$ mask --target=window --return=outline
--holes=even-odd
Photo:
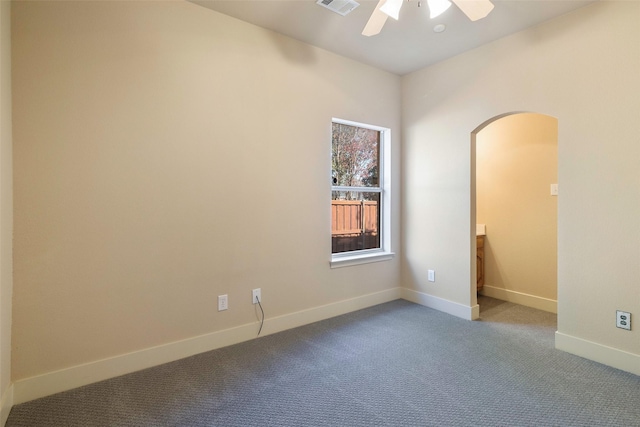
[[[388,149],[390,133],[389,129],[334,119],[332,123],[332,150],[331,155],[332,177],[331,217],[332,267],[390,259],[391,255],[389,245],[389,188],[387,167],[389,159]]]

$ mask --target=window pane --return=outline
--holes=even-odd
[[[332,253],[338,253],[369,249],[375,249],[380,248],[380,193],[351,191],[347,192],[339,191],[333,191],[331,208],[332,216]]]
[[[369,187],[379,187],[379,160],[380,132],[374,130],[338,123],[333,123],[332,132],[332,164],[333,186]]]

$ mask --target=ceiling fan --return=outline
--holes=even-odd
[[[372,36],[380,33],[388,18],[391,17],[397,20],[399,16],[399,12],[405,0],[380,0],[365,27],[362,34],[366,36]],[[494,7],[490,0],[451,0],[472,22],[486,17]],[[450,0],[426,0],[430,10],[430,17],[433,18],[437,17],[451,6]],[[418,7],[422,1],[418,0]]]

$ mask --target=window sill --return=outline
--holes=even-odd
[[[374,253],[360,254],[348,256],[341,256],[332,258],[330,265],[331,269],[370,263],[385,261],[390,260],[394,258],[395,253],[391,252],[376,252]]]

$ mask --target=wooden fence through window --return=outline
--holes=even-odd
[[[380,247],[378,216],[378,201],[342,200],[332,200],[331,208],[332,218],[332,253],[346,252],[350,251],[376,248]]]

